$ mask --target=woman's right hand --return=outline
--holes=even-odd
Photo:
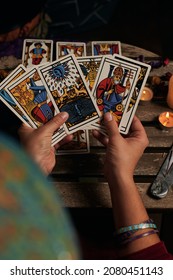
[[[104,123],[108,136],[104,135],[97,130],[93,130],[93,136],[98,140],[104,145],[106,146],[106,155],[104,169],[105,175],[109,182],[109,180],[113,174],[116,176],[129,176],[133,178],[134,171],[137,164],[145,149],[149,143],[145,130],[140,121],[136,116],[133,119],[130,130],[128,135],[121,135],[118,129],[118,126],[111,113],[107,112],[104,116]]]

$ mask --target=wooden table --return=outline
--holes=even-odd
[[[51,177],[62,198],[65,207],[69,208],[73,219],[78,229],[83,227],[83,233],[85,230],[85,235],[92,236],[88,229],[92,220],[92,226],[97,233],[96,228],[103,233],[103,224],[105,227],[105,220],[109,221],[106,226],[111,230],[113,229],[111,214],[111,203],[108,185],[103,176],[103,165],[105,153],[105,148],[90,135],[90,144],[91,150],[89,154],[57,156],[57,164],[52,172]],[[173,142],[173,129],[166,131],[161,130],[158,124],[158,115],[162,112],[167,110],[171,111],[166,104],[166,95],[160,100],[154,100],[146,105],[139,104],[136,114],[142,122],[144,126],[149,139],[149,145],[138,164],[135,171],[134,178],[144,203],[151,216],[155,214],[154,219],[157,219],[157,223],[161,230],[163,238],[165,238],[165,232],[164,228],[168,226],[165,221],[167,216],[163,216],[166,210],[173,210],[173,189],[171,188],[165,198],[159,199],[154,199],[148,194],[149,188],[156,176]],[[160,59],[157,55],[150,52],[134,46],[130,46],[126,44],[122,44],[122,54],[129,57],[135,58],[141,55],[145,56],[145,62]],[[163,76],[169,72],[173,73],[173,63],[171,62],[166,66],[162,66],[157,69],[152,69],[150,76]],[[84,224],[83,220],[87,219]],[[167,243],[169,246],[169,239]],[[86,223],[89,223],[88,227]]]
[[[91,150],[89,154],[75,155],[57,155],[57,164],[52,172],[52,176],[56,185],[62,196],[62,198],[66,207],[99,207],[110,208],[111,204],[108,186],[103,175],[103,164],[105,153],[105,148],[90,135],[90,146]],[[173,191],[171,188],[168,194],[164,199],[158,200],[150,197],[147,193],[150,185],[153,181],[173,142],[173,129],[166,131],[161,130],[158,126],[157,118],[160,113],[168,110],[170,111],[164,98],[160,101],[148,102],[144,105],[139,104],[136,114],[142,122],[146,130],[149,140],[149,145],[136,168],[134,176],[146,208],[151,209],[173,209]],[[142,54],[145,58],[145,62],[155,59],[157,60],[158,56],[148,51],[132,46],[122,44],[122,54],[131,57],[135,58]],[[167,66],[163,66],[158,69],[153,69],[150,74],[150,76],[160,76],[173,71],[173,64],[170,62]]]

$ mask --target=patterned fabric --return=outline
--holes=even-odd
[[[6,260],[11,259],[21,260],[22,259],[79,259],[80,255],[78,247],[78,240],[67,211],[62,207],[61,202],[54,187],[44,176],[39,169],[27,156],[20,148],[17,143],[12,142],[10,138],[4,135],[0,135],[0,259]]]

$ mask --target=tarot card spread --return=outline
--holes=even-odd
[[[39,66],[39,71],[43,79],[44,84],[47,91],[52,98],[52,101],[57,112],[61,112],[65,111],[69,113],[69,119],[65,122],[64,127],[67,134],[70,134],[80,129],[82,129],[89,124],[96,122],[100,119],[100,112],[92,97],[89,89],[76,58],[74,54],[70,54],[58,60],[43,66]]]
[[[127,134],[128,132],[127,128],[121,127],[121,121],[124,116],[124,113],[128,107],[138,79],[141,67],[117,58],[112,58],[109,56],[104,56],[102,60],[92,93],[94,97],[102,115],[107,112],[111,112],[118,124],[120,132]],[[96,124],[91,125],[96,128],[98,128],[105,133],[105,129],[102,120]]]

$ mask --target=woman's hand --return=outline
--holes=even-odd
[[[149,142],[144,128],[139,120],[135,115],[128,135],[122,136],[119,131],[117,124],[113,117],[111,113],[107,112],[104,116],[104,123],[108,136],[104,135],[97,130],[93,130],[93,136],[103,144],[107,147],[106,153],[105,166],[104,164],[105,174],[108,180],[114,174],[118,176],[122,174],[122,176],[127,175],[133,177],[134,170],[138,162]]]
[[[60,147],[62,145],[72,140],[73,136],[74,135],[68,135],[64,138],[58,143],[54,146],[52,146],[52,137],[55,131],[57,131],[63,124],[68,118],[68,113],[64,112],[58,114],[48,122],[44,125],[36,129],[30,127],[25,124],[22,124],[21,128],[19,130],[19,136],[22,144],[27,152],[40,167],[42,170],[46,175],[50,174],[55,165],[56,161],[55,153],[56,149]]]

